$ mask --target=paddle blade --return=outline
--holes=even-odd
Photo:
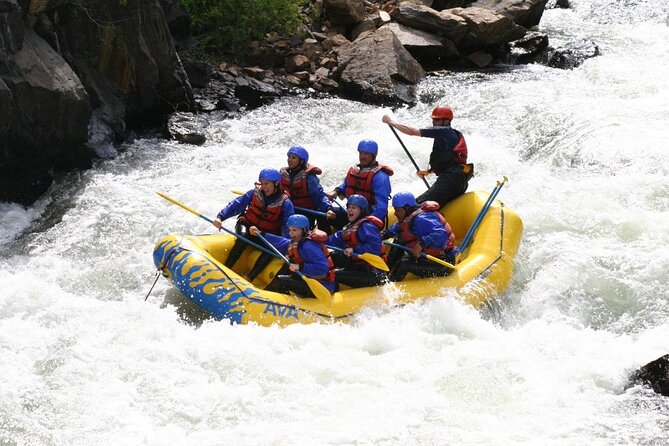
[[[450,263],[433,256],[429,255],[425,255],[425,256],[427,259],[446,267],[453,269],[456,267]]]
[[[157,194],[168,201],[197,216],[213,224],[213,220],[201,214],[197,211],[176,200],[172,198],[167,195],[160,192],[156,192]]]
[[[357,256],[366,262],[373,267],[380,270],[388,272],[389,268],[383,259],[379,256],[369,253],[364,253]]]
[[[328,289],[323,286],[320,282],[315,279],[310,278],[305,276],[304,274],[300,274],[301,277],[305,282],[318,300],[323,303],[330,303],[332,295]]]

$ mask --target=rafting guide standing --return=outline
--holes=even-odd
[[[473,164],[467,164],[467,147],[464,137],[461,132],[451,127],[451,122],[453,118],[453,110],[447,106],[439,105],[431,112],[432,127],[420,129],[399,123],[393,120],[387,115],[382,116],[382,122],[407,135],[425,137],[434,139],[432,150],[429,159],[429,166],[427,170],[418,170],[417,175],[423,178],[434,172],[437,176],[437,180],[428,190],[416,198],[416,202],[435,201],[441,207],[463,194],[467,190],[469,180],[473,174]]]

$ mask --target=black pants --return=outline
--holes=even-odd
[[[468,183],[466,175],[462,172],[456,170],[444,172],[438,175],[434,184],[425,192],[416,198],[416,203],[421,203],[427,201],[436,201],[441,208],[447,203],[465,193]]]
[[[407,252],[397,247],[391,247],[387,254],[386,258],[386,262],[390,270],[395,266],[404,255]],[[397,239],[395,243],[400,243]]]
[[[285,294],[292,292],[300,296],[300,297],[315,298],[315,296],[304,280],[297,276],[285,274],[278,274],[268,286],[267,290],[273,291]]]
[[[336,215],[336,219],[328,221],[331,227],[332,227],[334,231],[339,230],[349,223],[348,218],[347,210],[341,207],[334,206],[332,210]]]
[[[387,281],[387,274],[383,271],[372,267],[366,264],[363,265],[357,262],[341,253],[332,253],[331,257],[336,267],[338,268],[335,272],[335,281],[339,284],[347,285],[352,288],[367,287],[375,286]]]
[[[237,237],[236,240],[225,262],[225,267],[232,268],[239,259],[246,248],[251,246],[247,242]],[[267,267],[274,257],[274,256],[264,252],[262,252],[258,258],[247,278],[251,281],[266,267]],[[259,238],[248,234],[246,226],[238,221],[234,231],[248,240],[257,244],[260,246],[265,246],[264,242]]]
[[[310,215],[306,215],[309,220],[311,229],[316,226],[327,234],[329,235],[334,232],[332,226],[332,221],[327,219],[326,217]],[[296,213],[300,213],[300,211],[296,211]]]
[[[340,284],[355,288],[376,286],[388,281],[387,274],[383,271],[370,267],[366,268],[360,269],[341,269],[335,270],[335,281]]]
[[[452,269],[441,265],[432,261],[422,258],[408,257],[400,259],[392,269],[389,276],[389,281],[400,281],[404,279],[409,272],[410,272],[420,277],[440,277],[449,275],[452,271]],[[449,261],[447,258],[443,260]]]

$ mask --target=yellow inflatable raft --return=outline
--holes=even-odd
[[[511,279],[514,259],[519,246],[522,232],[522,221],[516,213],[505,207],[501,201],[494,200],[473,235],[472,241],[449,276],[436,278],[419,278],[410,274],[402,281],[374,287],[341,290],[333,293],[329,302],[269,291],[264,289],[283,265],[283,260],[275,259],[252,283],[245,279],[261,252],[249,246],[233,269],[225,267],[224,262],[235,240],[233,235],[223,234],[190,236],[173,234],[163,238],[156,243],[153,254],[156,267],[189,299],[216,318],[229,320],[233,323],[256,323],[262,325],[343,321],[367,306],[404,304],[422,299],[440,297],[453,290],[466,302],[477,308],[506,289]],[[441,212],[450,224],[459,243],[472,225],[489,196],[486,191],[468,192],[442,208]]]

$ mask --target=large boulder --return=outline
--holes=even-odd
[[[323,3],[326,15],[332,25],[346,25],[357,24],[365,19],[365,10],[363,0],[324,0]]]
[[[474,48],[497,47],[501,46],[509,42],[522,38],[526,32],[525,28],[514,23],[512,20],[505,16],[487,9],[474,7],[458,8],[449,10],[454,14],[464,19],[467,23],[467,33],[460,43],[461,48]]]
[[[478,0],[469,5],[472,7],[478,7],[490,10],[507,17],[515,23],[528,29],[539,24],[541,18],[545,9],[548,0]]]
[[[548,46],[543,52],[539,54],[536,60],[537,62],[554,68],[565,69],[572,69],[581,65],[586,60],[590,58],[595,57],[601,54],[599,47],[596,43],[588,39],[578,39],[566,42],[556,47]]]
[[[438,11],[428,6],[408,0],[401,0],[398,6],[392,10],[391,15],[396,21],[411,28],[422,30],[432,33],[447,37],[457,45],[467,35],[468,25],[466,19],[454,14],[450,10]]]
[[[423,67],[430,68],[438,68],[446,65],[448,60],[458,58],[460,54],[454,43],[445,37],[441,37],[431,33],[407,27],[398,23],[393,22],[383,26],[390,29],[397,37],[403,46]]]
[[[21,12],[17,3],[13,0],[0,0],[0,60],[4,60],[10,55],[21,49],[23,41],[23,22]]]
[[[528,32],[524,37],[515,41],[509,43],[506,49],[506,60],[508,63],[521,64],[526,64],[536,61],[539,55],[548,48],[549,43],[547,35],[539,32]]]
[[[114,156],[113,144],[125,136],[127,122],[134,126],[160,122],[166,114],[180,108],[191,109],[194,105],[191,88],[174,46],[161,4],[168,5],[176,0],[149,1],[141,0],[108,1],[103,0],[0,0],[0,201],[13,201],[29,204],[48,188],[51,181],[49,172],[55,168],[69,169],[91,166],[92,150],[99,156]]]
[[[53,167],[61,168],[86,167],[90,166],[90,156],[86,144],[88,137],[88,126],[91,115],[89,98],[79,78],[59,54],[55,51],[30,28],[22,32],[24,37],[20,50],[0,61],[0,115],[10,113],[11,118],[0,126],[0,137],[5,143],[0,158],[0,201],[16,201],[27,204],[35,200],[50,184],[49,170]]]
[[[126,121],[132,126],[155,122],[168,111],[192,108],[192,95],[185,71],[175,50],[168,26],[161,7],[157,2],[130,1],[124,6],[104,0],[88,0],[85,9],[69,5],[58,10],[58,22],[64,37],[60,44],[70,63],[80,75],[92,95],[95,106],[120,99],[124,105],[124,110],[117,110],[118,115],[111,118],[110,124],[115,130],[119,121]],[[106,23],[105,27],[100,27],[99,23]]]
[[[417,61],[410,55],[390,28],[384,27],[351,43],[343,45],[337,49],[340,74],[340,93],[346,96],[376,103],[415,103],[415,85],[425,77],[425,72]]]
[[[636,370],[630,377],[626,387],[629,388],[636,385],[640,385],[649,387],[655,392],[664,396],[669,396],[669,354],[661,357],[651,362]]]

